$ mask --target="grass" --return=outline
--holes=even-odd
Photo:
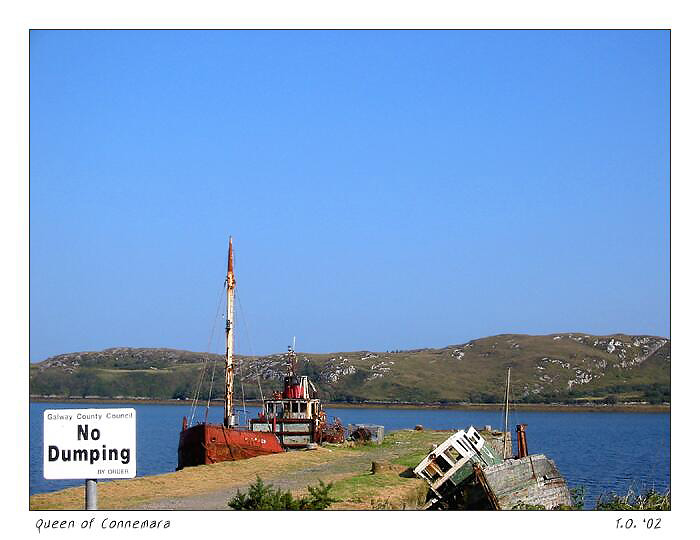
[[[360,502],[366,499],[367,492],[374,492],[393,485],[396,483],[392,475],[388,474],[373,474],[368,472],[360,475],[345,479],[334,483],[334,496],[344,501],[356,502]]]
[[[331,509],[396,509],[419,506],[424,501],[427,490],[427,486],[423,480],[412,477],[412,470],[425,456],[433,444],[442,442],[448,434],[444,432],[403,430],[388,434],[381,445],[373,446],[395,450],[394,458],[389,460],[390,466],[377,473],[367,472],[335,482],[333,496],[341,501],[333,505]]]
[[[409,468],[413,468],[418,465],[427,454],[427,450],[417,450],[392,461],[398,465],[402,465]]]
[[[333,505],[331,509],[355,509],[359,510],[378,509],[396,509],[415,508],[424,502],[427,491],[427,485],[421,479],[401,475],[407,468],[395,464],[394,468],[374,474],[369,472],[341,480],[334,484],[333,495],[339,501]]]

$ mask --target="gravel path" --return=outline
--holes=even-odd
[[[293,492],[306,493],[306,486],[316,484],[320,478],[326,483],[357,475],[370,470],[372,461],[392,460],[401,454],[392,448],[380,448],[354,453],[350,455],[343,456],[330,462],[317,464],[312,466],[282,473],[266,474],[262,470],[260,476],[266,484],[272,484],[277,488]],[[182,497],[173,497],[154,500],[133,508],[135,510],[228,510],[227,502],[238,488],[242,491],[248,488],[250,482],[237,482],[233,478],[230,485],[223,489],[217,489],[207,493]]]

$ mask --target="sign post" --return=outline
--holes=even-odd
[[[85,479],[85,510],[97,510],[97,479],[116,478],[132,478],[136,476],[136,413],[134,408],[106,409],[60,409],[44,411],[44,479]]]
[[[97,484],[96,480],[92,479],[93,480],[86,480],[85,491],[85,510],[97,510]]]

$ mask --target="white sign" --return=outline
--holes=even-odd
[[[134,408],[105,409],[61,409],[44,411],[44,479],[83,479],[132,478],[136,476],[136,413]]]

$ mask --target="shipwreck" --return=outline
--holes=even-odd
[[[510,433],[494,432],[488,426],[480,431],[471,426],[466,430],[459,430],[430,452],[414,470],[414,474],[427,482],[429,487],[428,497],[423,509],[501,510],[533,508],[552,509],[571,505],[572,501],[565,480],[552,460],[543,454],[528,455],[525,433],[526,424],[520,424],[516,427],[518,446],[518,455],[504,458],[500,456],[510,454]]]
[[[492,430],[489,425],[480,430],[471,426],[466,430],[459,430],[433,449],[414,469],[414,474],[428,482],[429,490],[424,509],[504,510],[515,509],[553,509],[572,505],[570,493],[565,480],[552,460],[543,454],[528,455],[526,432],[527,424],[516,424],[517,446],[517,455],[513,455],[511,436],[508,426],[508,413],[510,382],[510,368],[507,377],[504,406],[504,428],[501,432]]]
[[[416,476],[426,481],[429,487],[428,496],[423,510],[505,510],[533,508],[552,509],[571,505],[571,496],[565,480],[553,460],[542,454],[528,455],[525,434],[526,423],[515,426],[518,436],[518,455],[505,458],[500,457],[509,451],[510,443],[510,433],[493,432],[488,426],[480,431],[471,426],[466,430],[459,430],[430,452],[413,471]],[[504,454],[496,450],[498,446],[504,447]]]

